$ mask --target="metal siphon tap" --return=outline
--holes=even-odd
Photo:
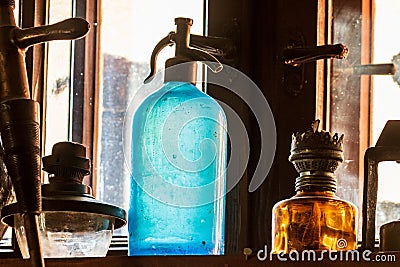
[[[11,178],[14,188],[17,201],[22,209],[30,256],[31,266],[45,266],[42,254],[38,229],[38,216],[41,211],[41,184],[40,175],[41,165],[40,146],[39,103],[31,99],[25,64],[25,51],[32,45],[53,40],[70,40],[82,37],[89,31],[89,24],[86,20],[79,18],[73,18],[51,25],[22,29],[16,26],[15,20],[13,15],[15,4],[13,0],[0,0],[0,127],[1,141],[4,148],[5,156],[4,160],[8,173]]]

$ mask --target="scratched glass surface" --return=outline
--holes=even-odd
[[[359,177],[360,151],[359,153],[360,139],[362,134],[359,130],[360,120],[359,111],[360,99],[360,77],[352,74],[351,70],[354,65],[359,63],[361,55],[358,52],[361,48],[359,32],[361,31],[363,21],[357,10],[352,10],[347,4],[343,9],[340,3],[333,1],[333,31],[332,43],[341,43],[346,45],[350,52],[346,59],[338,60],[332,60],[331,80],[330,82],[329,109],[330,131],[339,133],[344,135],[343,153],[344,161],[335,173],[337,180],[337,195],[341,198],[349,201],[355,204],[360,210],[362,197],[360,198],[362,182],[362,177]],[[362,221],[359,216],[359,224]]]

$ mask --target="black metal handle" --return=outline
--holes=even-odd
[[[328,59],[333,58],[342,59],[346,57],[348,53],[348,50],[346,46],[342,44],[337,44],[333,45],[326,45],[311,47],[303,47],[287,48],[283,50],[283,59],[286,64],[294,66],[297,66],[301,64],[310,62],[315,61],[321,59]]]

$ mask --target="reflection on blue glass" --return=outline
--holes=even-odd
[[[128,228],[129,232],[129,255],[195,255],[224,254],[225,183],[226,151],[227,139],[225,114],[215,100],[200,91],[193,84],[180,82],[166,82],[162,88],[145,99],[134,115],[132,129],[132,168],[131,193]]]

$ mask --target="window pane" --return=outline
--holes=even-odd
[[[143,81],[149,73],[149,62],[152,51],[156,44],[171,31],[175,29],[174,17],[189,17],[195,21],[190,32],[198,34],[203,34],[203,0],[192,1],[180,0],[165,1],[151,0],[142,0],[138,1],[126,0],[122,1],[102,0],[102,15],[100,28],[101,44],[101,89],[98,132],[99,136],[98,150],[99,154],[97,160],[96,198],[102,201],[120,206],[128,210],[130,180],[130,174],[125,161],[123,149],[123,126],[125,113],[134,94],[142,85]],[[168,47],[160,53],[157,66],[163,68],[165,59],[173,56],[174,48]]]
[[[392,63],[392,58],[400,52],[400,45],[399,47],[400,37],[396,34],[391,34],[397,31],[400,20],[398,16],[400,9],[400,2],[397,0],[380,0],[376,2],[376,7],[374,25],[374,63]],[[400,120],[400,111],[399,107],[400,91],[399,84],[395,83],[391,75],[383,76],[373,76],[373,106],[372,131],[373,145],[375,144],[387,120]],[[400,164],[393,162],[384,162],[379,164],[378,171],[379,180],[378,191],[376,237],[379,237],[379,227],[383,224],[400,218],[400,196],[397,189],[400,188]]]
[[[370,30],[370,3],[366,1],[356,1],[339,0],[335,1],[329,1],[332,5],[332,43],[341,43],[347,46],[349,53],[346,59],[332,61],[330,88],[327,98],[329,110],[327,115],[331,131],[344,134],[344,161],[339,167],[335,174],[337,178],[337,195],[340,197],[350,201],[358,206],[359,212],[358,236],[361,240],[363,184],[363,161],[364,153],[369,145],[369,128],[369,120],[368,116],[370,107],[369,104],[369,76],[359,75],[354,74],[355,67],[362,64],[370,62],[370,46],[369,42]]]
[[[360,177],[360,168],[359,163],[362,156],[360,150],[360,141],[362,138],[362,133],[360,127],[360,102],[361,98],[360,85],[360,77],[353,75],[349,71],[354,65],[362,63],[360,59],[361,41],[360,33],[362,21],[358,5],[354,7],[347,1],[332,1],[334,13],[333,16],[333,37],[332,43],[344,43],[349,50],[349,55],[345,60],[332,60],[332,72],[330,94],[328,98],[330,110],[329,112],[330,130],[344,135],[344,161],[339,167],[335,174],[337,178],[337,193],[340,197],[352,202],[359,207],[361,206],[360,189],[360,185],[362,185],[362,177]]]
[[[45,130],[45,150],[44,155],[50,155],[52,147],[55,143],[68,140],[70,105],[70,94],[71,42],[63,40],[64,41],[53,41],[48,43],[48,60],[45,102],[46,111],[45,112],[46,119]],[[68,18],[72,17],[72,0],[53,0],[49,2],[49,24],[55,23]]]

